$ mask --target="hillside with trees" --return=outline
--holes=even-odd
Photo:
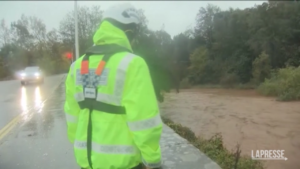
[[[163,98],[159,93],[167,91],[171,88],[179,89],[179,84],[183,87],[207,84],[214,85],[221,85],[225,87],[246,86],[257,88],[262,94],[278,96],[281,100],[292,100],[300,98],[300,51],[300,3],[296,1],[284,2],[271,1],[244,10],[236,9],[222,10],[217,6],[211,5],[200,7],[197,16],[195,16],[196,26],[192,29],[179,34],[172,38],[165,30],[155,31],[149,30],[147,26],[147,18],[141,8],[139,11],[143,19],[142,34],[137,37],[134,49],[135,53],[145,58],[151,70],[158,97],[162,102]],[[19,20],[11,23],[6,23],[4,18],[1,22],[0,29],[0,78],[5,78],[13,76],[15,72],[29,65],[38,65],[50,75],[68,71],[71,60],[65,57],[65,52],[74,51],[75,32],[74,27],[74,12],[72,11],[64,17],[60,23],[59,29],[47,30],[45,24],[37,17],[22,16]],[[101,21],[101,16],[103,12],[99,6],[87,7],[82,6],[79,10],[79,35],[80,55],[84,54],[85,50],[93,44],[92,38]]]

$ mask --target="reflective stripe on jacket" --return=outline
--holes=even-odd
[[[161,155],[159,143],[160,137],[162,130],[162,124],[154,90],[147,65],[142,58],[127,52],[121,52],[114,55],[110,59],[106,65],[101,76],[97,77],[94,72],[104,55],[92,55],[89,59],[89,74],[92,79],[96,78],[97,94],[96,99],[97,101],[117,106],[123,106],[126,110],[126,114],[115,114],[94,110],[91,115],[92,119],[92,140],[91,157],[93,169],[108,169],[131,168],[143,161],[146,166],[154,168],[161,166]],[[82,168],[88,168],[89,164],[87,156],[87,129],[89,114],[89,109],[80,109],[78,102],[83,101],[85,97],[83,85],[89,79],[85,79],[80,73],[82,56],[72,64],[66,80],[66,95],[65,110],[68,127],[68,137],[70,142],[74,143],[74,149],[77,162]],[[107,21],[104,21],[94,36],[94,44],[98,45],[109,44],[117,44],[126,48],[132,51],[127,38],[123,31],[115,27]]]

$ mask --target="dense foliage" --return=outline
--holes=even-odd
[[[272,95],[288,95],[295,92],[291,89],[285,90],[298,84],[296,79],[300,74],[299,70],[289,66],[298,67],[300,63],[300,3],[296,1],[284,2],[271,1],[244,10],[234,9],[223,11],[218,6],[210,5],[200,8],[196,17],[196,26],[192,30],[188,30],[172,38],[165,30],[152,31],[147,28],[147,19],[142,10],[139,11],[143,19],[143,33],[136,39],[135,52],[146,59],[149,65],[158,96],[163,100],[159,93],[174,88],[178,89],[180,81],[188,86],[202,84],[221,84],[227,86],[250,84],[254,86],[260,85],[267,78],[272,78],[259,87],[263,93],[277,92]],[[39,65],[49,74],[66,72],[71,62],[63,55],[69,51],[74,51],[74,15],[73,11],[64,17],[58,30],[47,31],[44,23],[36,17],[28,17],[23,15],[19,20],[8,25],[3,19],[0,26],[0,79],[9,76],[28,65]],[[99,6],[91,7],[79,7],[79,33],[80,55],[93,44],[92,37],[101,20],[102,11]],[[280,85],[287,80],[279,79],[284,76],[291,84],[286,84],[283,89]],[[285,96],[286,98],[299,99],[299,94],[295,96]],[[272,89],[267,88],[273,85]]]
[[[270,2],[250,8],[242,10],[238,10],[231,9],[227,11],[221,11],[218,7],[210,5],[205,8],[200,8],[197,18],[197,25],[194,32],[194,38],[192,38],[197,45],[190,49],[190,57],[188,79],[192,84],[210,83],[231,86],[235,84],[251,84],[254,86],[260,85],[258,90],[265,94],[280,96],[283,100],[290,99],[299,99],[299,93],[294,86],[300,86],[298,84],[300,74],[298,69],[290,69],[291,66],[298,67],[300,63],[300,3],[293,0],[293,2]],[[281,69],[278,76],[278,69]],[[271,80],[264,80],[271,77]],[[273,85],[272,89],[268,88]],[[259,84],[265,81],[262,85]]]
[[[300,56],[299,48],[300,44],[299,37],[300,39],[300,3],[296,2],[274,2],[270,3],[264,3],[261,5],[243,10],[237,10],[231,9],[227,11],[221,11],[218,7],[209,5],[207,8],[201,8],[197,17],[198,24],[195,30],[195,35],[198,42],[197,48],[191,52],[190,65],[190,72],[189,77],[192,83],[246,83],[250,82],[259,83],[270,76],[271,70],[281,68],[288,66],[299,66]]]

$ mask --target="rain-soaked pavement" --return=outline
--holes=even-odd
[[[46,80],[45,86],[40,88],[31,86],[26,86],[26,93],[30,93],[31,95],[27,94],[27,100],[31,100],[33,108],[27,112],[27,113],[16,128],[7,136],[2,140],[0,140],[0,169],[77,169],[78,167],[75,162],[73,154],[72,146],[68,141],[66,134],[66,128],[65,117],[63,111],[63,95],[60,93],[64,93],[62,86],[58,86],[63,76],[57,76]],[[42,92],[44,95],[45,102],[42,101]],[[50,89],[46,90],[48,86]],[[31,92],[27,92],[28,89]],[[16,108],[19,105],[15,105]],[[3,113],[1,109],[1,113]]]
[[[68,141],[67,136],[65,117],[63,110],[64,98],[64,84],[58,82],[63,80],[61,75],[53,79],[52,84],[45,84],[52,89],[49,91],[42,87],[38,88],[37,87],[27,88],[26,89],[32,92],[32,96],[28,96],[27,101],[30,100],[33,107],[25,115],[17,126],[4,139],[0,140],[0,169],[79,169],[74,158],[72,146]],[[221,169],[218,165],[178,135],[171,129],[165,125],[164,126],[161,142],[163,169]],[[9,109],[18,111],[18,105],[14,105],[15,108]],[[42,93],[47,94],[47,100],[46,95],[40,100]],[[25,98],[21,103],[25,104]],[[24,89],[21,89],[21,90],[24,95]],[[0,113],[4,113],[1,109]],[[46,98],[45,102],[42,101]],[[52,91],[56,88],[54,92]]]
[[[31,109],[35,107],[40,106],[40,103],[50,95],[58,85],[58,81],[61,81],[62,75],[56,75],[45,78],[45,84],[38,86],[39,85],[30,84],[22,87],[19,80],[15,80],[5,81],[0,82],[0,130],[5,126],[18,115],[24,114]]]

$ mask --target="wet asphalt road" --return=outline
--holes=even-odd
[[[34,84],[30,84],[22,87],[19,80],[15,80],[7,81],[0,82],[0,130],[11,121],[15,117],[20,114],[25,114],[29,110],[35,107],[38,107],[40,103],[50,95],[58,84],[58,80],[61,80],[62,75],[57,75],[45,78],[45,83],[39,86]]]
[[[59,75],[45,79],[45,84],[41,86],[30,85],[23,88],[18,81],[14,81],[0,82],[0,90],[1,94],[0,101],[0,129],[20,113],[23,114],[15,128],[7,134],[4,138],[0,140],[0,169],[78,169],[78,166],[76,165],[73,153],[72,146],[68,141],[66,133],[66,124],[63,110],[64,96],[64,90],[62,81],[63,75]]]

